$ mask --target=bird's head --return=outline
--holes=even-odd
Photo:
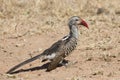
[[[84,20],[77,16],[74,16],[70,18],[68,24],[70,28],[73,26],[73,25],[78,27],[78,26],[82,25],[86,27],[87,28],[89,28],[88,25]]]

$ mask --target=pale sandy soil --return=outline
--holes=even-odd
[[[0,56],[0,80],[120,80],[120,0],[28,0],[30,1],[24,0],[0,0]],[[68,67],[64,67],[64,66],[58,68],[50,72],[46,72],[46,71],[45,67],[40,67],[47,63],[41,63],[39,59],[35,61],[20,68],[18,69],[23,69],[24,71],[14,74],[10,74],[12,75],[5,74],[5,72],[14,66],[27,59],[31,57],[41,53],[52,44],[67,34],[69,30],[68,29],[67,22],[69,17],[76,15],[83,17],[82,18],[88,23],[90,28],[89,30],[85,28],[80,28],[80,34],[79,43],[76,50],[71,55],[66,58],[72,62],[76,63]]]

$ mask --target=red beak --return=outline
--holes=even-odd
[[[82,25],[89,29],[88,25],[83,19],[81,22],[81,26]]]

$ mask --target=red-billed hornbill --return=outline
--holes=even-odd
[[[86,26],[84,27],[88,28],[88,26],[86,22],[84,20],[77,16],[74,16],[70,18],[68,24],[70,31],[68,35],[64,37],[60,40],[59,40],[53,44],[50,48],[47,49],[42,53],[38,55],[23,62],[17,65],[10,69],[7,73],[11,73],[18,68],[26,64],[35,60],[39,58],[42,59],[42,63],[43,62],[47,60],[50,60],[51,61],[47,68],[47,71],[50,71],[56,68],[58,65],[59,64],[63,63],[65,59],[64,58],[68,56],[76,47],[78,40],[79,35],[79,31],[78,28],[82,26],[80,25]]]

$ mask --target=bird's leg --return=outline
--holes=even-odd
[[[71,62],[68,60],[63,59],[61,63],[60,62],[61,65],[66,67],[66,68],[70,67],[78,62],[74,61],[76,62]]]
[[[70,60],[63,59],[62,63],[68,63],[69,61]]]
[[[69,62],[69,60],[67,60],[64,59],[59,63],[63,66],[67,66]]]
[[[40,62],[44,62],[48,60],[49,59],[44,59]]]

